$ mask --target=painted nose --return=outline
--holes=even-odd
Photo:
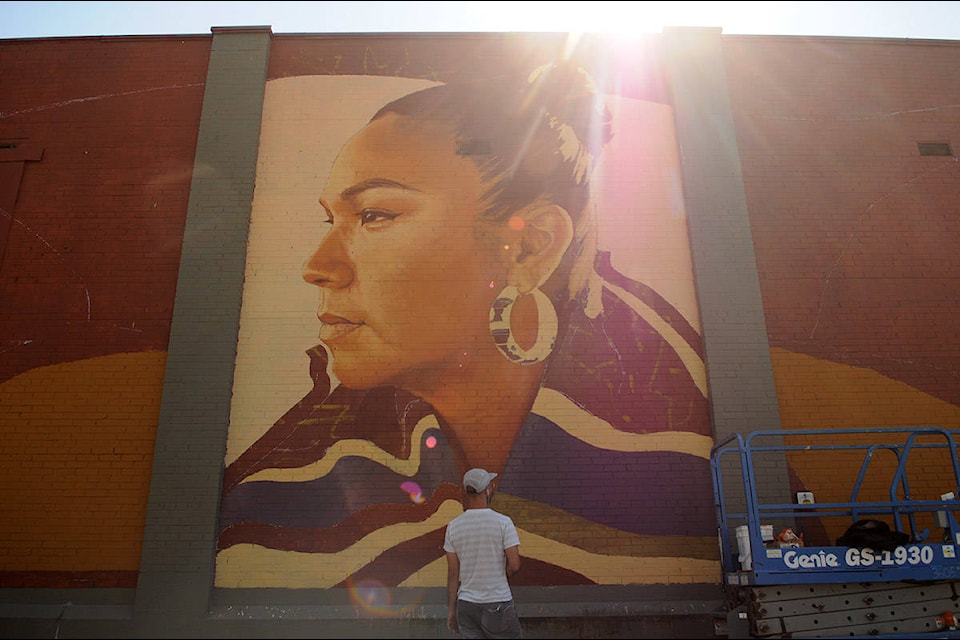
[[[353,268],[346,254],[343,244],[337,237],[335,233],[331,230],[310,257],[304,266],[302,276],[307,283],[322,287],[339,288],[348,286],[353,281]]]

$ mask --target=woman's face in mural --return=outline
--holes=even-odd
[[[363,388],[391,384],[415,391],[442,381],[453,370],[464,369],[480,350],[493,348],[487,330],[489,305],[503,284],[504,267],[496,257],[500,242],[492,228],[479,221],[482,187],[479,171],[469,159],[456,155],[454,138],[432,127],[410,126],[412,122],[392,114],[368,125],[347,143],[334,163],[319,201],[330,228],[303,268],[304,280],[319,287],[320,340],[332,351],[335,375],[348,387]]]

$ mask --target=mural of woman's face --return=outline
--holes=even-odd
[[[488,330],[489,306],[504,283],[506,268],[502,236],[479,219],[482,185],[478,168],[467,158],[457,155],[454,137],[391,114],[366,126],[345,145],[335,162],[319,200],[330,228],[303,268],[303,279],[319,288],[320,339],[332,352],[334,373],[347,387],[362,388],[391,384],[419,393],[443,382],[453,371],[477,365],[482,353],[494,353]]]

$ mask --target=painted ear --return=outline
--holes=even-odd
[[[527,293],[542,285],[556,270],[573,239],[574,230],[572,220],[564,208],[554,204],[535,205],[518,215],[525,221],[520,232],[520,248],[508,275],[508,281],[518,287],[522,293]]]

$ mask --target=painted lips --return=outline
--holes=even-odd
[[[324,314],[319,317],[321,324],[319,337],[322,341],[327,342],[334,341],[343,336],[352,332],[362,326],[363,323],[350,321],[342,317],[329,314]]]

